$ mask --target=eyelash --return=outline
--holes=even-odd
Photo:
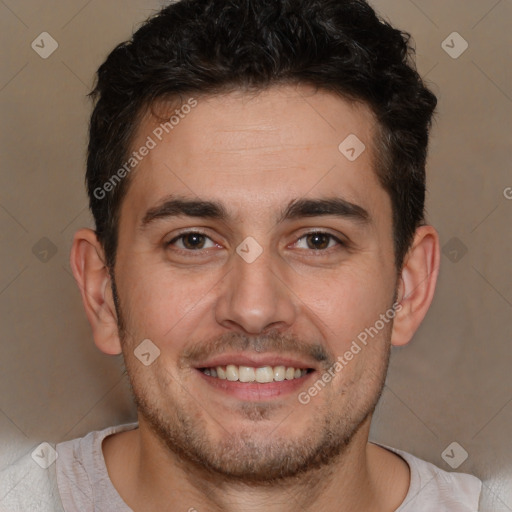
[[[347,247],[348,244],[329,232],[321,231],[316,230],[316,231],[307,232],[303,234],[298,238],[296,243],[309,235],[325,235],[330,238],[329,242],[333,240],[338,243],[338,247]],[[194,234],[203,236],[203,237],[207,238],[213,242],[207,234],[201,231],[195,230],[180,233],[179,235],[164,244],[166,248],[172,245],[179,240],[181,240],[188,235]],[[207,249],[175,249],[175,251],[190,256],[202,256]],[[330,247],[326,249],[301,249],[307,251],[317,255],[329,254],[333,249],[336,250],[336,247]]]

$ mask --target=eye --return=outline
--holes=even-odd
[[[177,247],[178,249],[188,251],[195,251],[215,247],[215,243],[205,234],[201,232],[195,231],[189,231],[181,234],[165,244],[167,248],[167,246],[175,245],[178,241]],[[208,239],[212,243],[209,247],[204,245]]]
[[[339,245],[343,246],[346,244],[335,236],[329,233],[325,232],[316,231],[314,232],[307,233],[298,239],[295,245],[298,245],[300,241],[304,239],[306,242],[307,247],[301,247],[303,248],[312,250],[317,251],[325,251],[326,249],[330,249],[334,246]],[[335,243],[332,245],[329,243],[334,241]]]
[[[200,252],[204,250],[216,247],[217,245],[209,236],[199,231],[183,232],[165,244],[166,247],[175,246],[177,251],[186,252]],[[303,235],[295,242],[294,246],[298,248],[318,252],[326,252],[336,246],[347,246],[344,242],[337,237],[327,232],[315,231]],[[306,243],[306,247],[300,247],[300,242],[304,240]],[[208,246],[208,240],[211,244]]]

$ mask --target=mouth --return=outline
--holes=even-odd
[[[317,370],[310,362],[275,355],[253,354],[239,354],[226,354],[200,363],[194,368],[205,383],[212,389],[245,401],[259,401],[288,396],[300,390]]]
[[[290,366],[286,367],[281,365],[272,367],[272,366],[253,367],[249,366],[229,364],[225,366],[207,367],[198,369],[205,375],[218,379],[233,382],[240,382],[244,383],[255,382],[262,384],[295,380],[300,378],[313,371],[311,368],[297,368]]]

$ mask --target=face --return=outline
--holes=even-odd
[[[313,92],[309,88],[285,86],[250,95],[239,93],[197,99],[197,104],[167,133],[158,131],[159,121],[148,115],[141,124],[133,148],[140,148],[151,137],[157,143],[137,166],[121,208],[115,278],[120,315],[125,329],[121,332],[123,352],[139,414],[140,428],[146,427],[175,454],[225,476],[248,481],[268,480],[291,475],[332,462],[348,445],[362,425],[367,426],[383,386],[390,348],[391,312],[397,286],[394,262],[390,198],[376,179],[372,143],[375,120],[368,109],[325,92]],[[355,160],[340,152],[339,145],[352,133],[367,147]],[[142,341],[146,359],[145,365],[135,356]]]

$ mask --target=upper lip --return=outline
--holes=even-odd
[[[312,361],[308,361],[291,356],[287,356],[279,354],[265,353],[245,353],[235,352],[233,353],[226,353],[203,360],[194,365],[195,368],[210,368],[220,366],[226,366],[230,364],[237,366],[245,366],[257,368],[267,366],[281,366],[298,368],[303,369],[316,369],[316,365]]]

